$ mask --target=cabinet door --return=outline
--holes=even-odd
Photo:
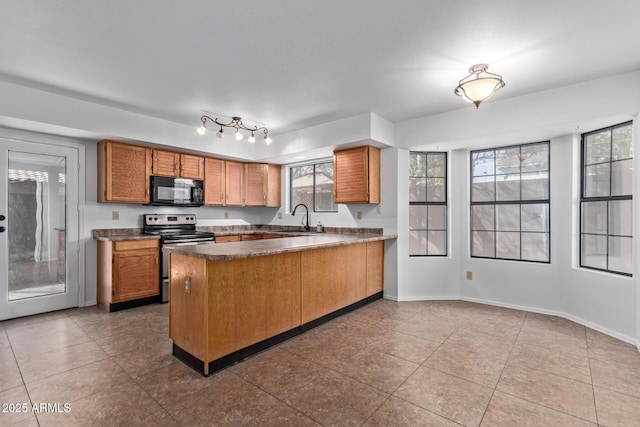
[[[269,164],[267,166],[268,170],[267,177],[267,199],[266,206],[271,207],[281,207],[281,169],[280,165]]]
[[[180,154],[168,151],[153,149],[153,166],[152,171],[154,176],[155,175],[174,177],[178,176],[180,160]]]
[[[334,151],[334,203],[380,203],[380,152],[378,148],[367,146],[344,150]]]
[[[205,175],[204,157],[186,154],[180,154],[180,177],[186,178],[203,180]]]
[[[227,161],[226,160],[225,165],[226,178],[225,183],[225,204],[228,205],[239,206],[243,205],[243,181],[244,167],[243,163]]]
[[[267,165],[254,163],[249,163],[244,165],[244,205],[249,206],[266,206],[267,182]]]
[[[138,203],[149,203],[149,190],[151,170],[151,150],[147,148],[109,141],[101,141],[98,146],[98,202]]]
[[[205,193],[205,205],[224,205],[225,199],[225,164],[224,160],[209,158],[205,159],[205,175],[204,179]]]
[[[368,201],[368,154],[367,147],[358,147],[358,148],[334,152],[334,203],[355,203]]]
[[[141,249],[126,251],[115,251],[113,254],[113,295],[112,302],[118,302],[158,295],[160,290],[159,283],[159,249]]]

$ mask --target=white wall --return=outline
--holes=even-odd
[[[399,299],[440,299],[448,292],[460,298],[560,315],[631,342],[640,343],[640,293],[637,276],[640,271],[640,239],[634,239],[636,279],[579,268],[578,263],[579,161],[579,137],[582,133],[636,118],[634,141],[637,147],[640,140],[637,115],[640,110],[640,71],[502,101],[489,102],[478,110],[470,108],[395,124],[395,146],[418,150],[448,150],[450,154],[450,186],[455,190],[450,196],[450,226],[452,243],[449,258],[408,258],[408,187],[399,185],[398,208]],[[469,258],[469,149],[539,141],[551,139],[551,264]],[[399,181],[406,180],[408,158],[398,163]],[[473,271],[473,281],[466,281],[465,271]],[[640,222],[636,213],[636,230],[640,229]],[[458,274],[447,274],[456,268]],[[640,181],[636,172],[635,183]]]

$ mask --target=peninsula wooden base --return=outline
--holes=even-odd
[[[252,345],[220,358],[209,362],[205,370],[205,363],[177,345],[173,343],[173,355],[193,369],[205,376],[207,376],[243,360],[252,355],[260,352],[283,342],[314,328],[335,318],[355,310],[383,297],[383,292],[379,292],[358,302],[317,319],[308,323]]]
[[[174,355],[205,376],[256,353],[306,331],[318,325],[382,297],[384,241],[377,241],[248,258],[227,260],[211,260],[170,253],[170,335],[174,344]]]

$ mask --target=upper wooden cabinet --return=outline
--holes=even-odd
[[[153,159],[152,171],[153,175],[157,175],[173,177],[178,177],[180,161],[180,154],[178,153],[163,150],[153,149],[152,152],[152,161]]]
[[[205,161],[204,157],[194,155],[186,154],[180,154],[180,177],[186,178],[203,180],[205,176]]]
[[[251,163],[244,164],[244,205],[249,206],[266,206],[267,181],[267,164]]]
[[[242,163],[230,161],[225,161],[225,205],[232,206],[242,206],[244,199],[243,188],[244,164]]]
[[[380,203],[380,149],[370,146],[364,146],[345,150],[334,151],[334,203]]]
[[[147,148],[105,140],[98,143],[98,174],[97,181],[98,187],[97,198],[98,202],[138,203],[143,204],[149,203],[149,192],[151,169],[151,150]]]
[[[226,179],[225,186],[225,205],[232,206],[262,206],[277,207],[281,206],[281,191],[280,166],[278,165],[255,163],[243,163],[227,161],[225,163],[226,171],[225,175]]]
[[[205,158],[205,176],[204,180],[205,190],[205,205],[216,206],[225,205],[225,161],[223,160],[211,158]]]
[[[210,206],[262,206],[277,207],[281,206],[281,169],[280,165],[234,162],[164,150],[154,149],[105,140],[98,143],[98,202],[109,202],[150,204],[150,176],[154,175],[204,180],[205,196],[204,204]]]
[[[281,207],[281,188],[280,190],[281,178],[280,173],[281,169],[279,165],[252,163],[246,163],[244,173],[244,204],[247,206],[256,206]]]
[[[153,149],[153,161],[152,174],[155,175],[186,178],[203,180],[205,176],[204,157],[163,150]]]
[[[266,207],[281,207],[281,165],[269,164],[267,166],[267,190]]]

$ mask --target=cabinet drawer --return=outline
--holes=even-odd
[[[113,250],[115,251],[134,250],[138,249],[157,248],[159,247],[159,240],[155,239],[150,240],[138,240],[118,241],[114,242],[114,246]]]

